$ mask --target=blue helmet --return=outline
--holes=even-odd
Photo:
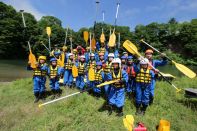
[[[61,53],[56,51],[55,53],[54,51],[54,55],[61,55]]]
[[[128,60],[132,60],[133,58],[133,56],[128,56]]]
[[[57,59],[56,58],[52,58],[51,57],[50,62],[57,61]]]
[[[121,59],[127,59],[127,57],[126,56],[122,56]]]
[[[96,66],[102,66],[102,62],[96,62]]]

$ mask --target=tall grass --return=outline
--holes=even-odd
[[[105,101],[101,98],[98,100],[91,96],[87,93],[80,94],[44,107],[38,109],[38,104],[33,103],[34,98],[32,90],[32,79],[23,79],[12,82],[11,84],[2,84],[0,87],[0,130],[5,131],[11,131],[9,130],[18,131],[60,131],[58,130],[67,131],[77,130],[106,131],[116,130],[115,131],[125,130],[122,120],[122,117],[116,117],[114,113],[110,116],[107,115],[107,111],[101,112],[97,112],[104,102]],[[169,85],[165,82],[157,82],[155,94],[155,99],[154,104],[149,107],[146,112],[145,116],[135,116],[135,108],[132,100],[126,99],[124,110],[124,114],[130,114],[134,115],[135,123],[139,122],[143,122],[149,131],[153,131],[156,130],[156,126],[159,122],[160,119],[165,119],[171,122],[171,131],[197,131],[197,99],[192,99],[184,98],[184,91],[180,93],[176,93],[174,88]],[[197,78],[191,80],[190,78],[182,77],[172,82],[179,87],[183,89],[184,88],[193,87],[197,88]],[[77,91],[78,90],[64,89],[62,95],[66,95]],[[51,100],[48,97],[46,101]]]

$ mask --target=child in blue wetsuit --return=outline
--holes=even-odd
[[[45,98],[45,91],[46,87],[45,89],[46,78],[48,67],[46,63],[45,64],[46,60],[46,56],[39,56],[38,61],[38,63],[36,63],[36,68],[31,68],[28,62],[28,65],[27,70],[33,70],[33,89],[35,98],[34,103],[37,103],[40,99],[44,100]]]
[[[149,99],[151,87],[151,81],[154,77],[155,73],[151,70],[148,67],[148,61],[149,63],[148,59],[144,58],[140,61],[140,69],[139,67],[135,67],[136,77],[136,115],[142,114],[143,115],[144,115],[147,108],[149,104],[150,98]],[[142,109],[141,107],[142,105]]]
[[[63,77],[63,69],[59,66],[57,64],[57,59],[55,58],[51,58],[50,61],[50,65],[48,69],[48,73],[50,80],[50,84],[51,92],[53,93],[51,99],[54,99],[55,97],[59,97],[61,93],[59,82],[60,77]]]

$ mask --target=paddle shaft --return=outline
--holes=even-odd
[[[39,107],[50,104],[63,99],[68,98],[72,96],[74,96],[81,93],[85,92],[93,88],[89,88],[87,89],[82,91],[76,92],[72,94],[62,97],[59,98],[51,101],[49,101],[45,103],[39,105]]]
[[[68,32],[68,27],[67,27],[65,39],[64,45],[66,45]]]

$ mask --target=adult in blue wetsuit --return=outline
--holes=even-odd
[[[156,60],[152,59],[153,53],[154,52],[150,49],[149,49],[145,51],[145,57],[150,61],[148,62],[152,64],[151,65],[155,68],[157,68],[159,66],[163,66],[167,64],[167,60],[165,56],[165,54],[163,54],[161,55],[162,59],[160,60]],[[155,88],[156,78],[153,78],[151,81],[150,96],[150,103],[148,104],[152,104],[154,99],[154,92]],[[153,69],[150,67],[149,65],[149,69]]]

